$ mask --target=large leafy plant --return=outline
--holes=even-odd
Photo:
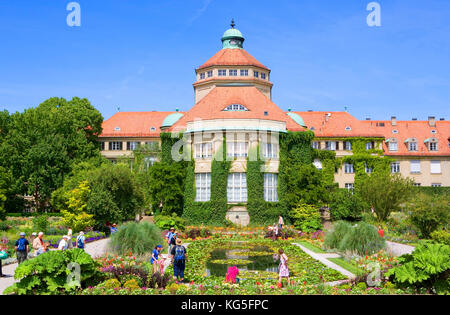
[[[33,259],[25,261],[16,268],[14,278],[20,281],[5,290],[4,294],[36,295],[72,293],[78,289],[83,288],[91,284],[100,277],[99,264],[92,259],[91,256],[80,249],[75,249],[68,251],[52,251],[43,254]],[[77,273],[78,265],[79,267],[80,275],[79,279],[71,276]]]
[[[434,244],[427,242],[420,243],[412,254],[403,255],[399,258],[400,266],[393,268],[386,273],[386,276],[391,276],[396,283],[406,286],[413,286],[417,288],[424,287],[437,294],[450,294],[450,282],[449,278],[450,272],[450,246],[442,244]]]
[[[295,227],[303,232],[309,232],[316,231],[322,228],[321,220],[321,216],[319,210],[316,206],[306,204],[301,202],[294,208],[290,212],[290,216],[293,220]]]

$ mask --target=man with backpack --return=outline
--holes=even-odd
[[[187,259],[187,253],[186,249],[183,245],[182,247],[182,243],[181,239],[177,239],[176,244],[171,251],[174,274],[173,280],[174,279],[178,284],[178,278],[180,278],[180,282],[183,282],[184,280],[185,263]]]
[[[26,260],[28,255],[29,249],[29,243],[27,239],[25,237],[26,234],[23,232],[20,233],[20,238],[16,241],[15,246],[16,253],[17,257],[18,264],[20,264]]]
[[[77,237],[76,243],[76,247],[80,249],[85,249],[85,238],[84,233],[82,230]]]

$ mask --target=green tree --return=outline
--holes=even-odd
[[[407,208],[410,213],[410,219],[413,225],[417,227],[420,233],[423,238],[430,238],[432,232],[436,230],[440,227],[447,227],[450,219],[450,196],[446,195],[432,195],[421,193],[414,198],[413,201],[408,204]]]
[[[297,206],[290,211],[290,216],[293,220],[295,227],[303,232],[311,232],[316,231],[322,228],[321,220],[321,216],[319,210],[316,206],[305,204],[307,203],[300,202]]]
[[[324,181],[322,172],[317,169],[313,164],[295,164],[291,166],[287,166],[286,175],[287,186],[286,197],[289,208],[293,208],[301,201],[308,204],[320,206],[327,202],[329,194]]]
[[[14,195],[32,194],[38,210],[43,210],[48,203],[52,192],[63,184],[64,177],[70,173],[73,165],[78,162],[100,154],[98,142],[98,136],[102,130],[103,117],[86,99],[74,98],[69,101],[62,98],[51,98],[35,108],[28,109],[21,113],[16,113],[7,117],[4,111],[0,116],[0,126],[3,139],[0,143],[0,165],[11,171],[14,182],[12,186],[15,190]]]
[[[364,210],[367,206],[362,200],[359,195],[355,194],[350,191],[346,189],[337,189],[331,193],[330,198],[330,212],[331,216],[334,221],[341,220],[348,220],[353,221],[361,219],[362,214]]]
[[[373,207],[379,221],[386,221],[392,211],[400,211],[401,204],[408,200],[412,192],[413,180],[408,178],[404,178],[398,174],[391,175],[381,172],[379,173],[375,173],[359,181],[356,186],[356,192],[362,199],[365,202],[371,207]]]
[[[68,196],[67,206],[67,210],[60,210],[63,215],[63,221],[66,226],[72,227],[73,230],[77,232],[80,231],[84,231],[88,227],[92,227],[94,223],[93,215],[86,213],[87,203],[91,192],[88,181],[82,181],[78,186],[78,187],[72,190]]]
[[[183,211],[184,195],[184,189],[186,170],[181,164],[177,163],[167,164],[169,163],[156,163],[151,167],[149,169],[149,191],[152,208],[154,212],[160,212],[160,206],[162,203],[162,210],[161,214],[170,215],[176,212],[180,217]]]

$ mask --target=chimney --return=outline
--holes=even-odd
[[[372,118],[368,117],[367,116],[366,121],[371,121],[371,119]]]
[[[412,121],[417,121],[419,119],[415,118],[412,118]]]
[[[393,126],[397,126],[397,117],[393,116],[391,117],[392,125]]]
[[[434,116],[430,116],[429,118],[428,116],[429,126],[432,127],[436,127],[436,118]]]
[[[325,121],[328,122],[330,117],[331,117],[331,113],[329,113],[325,115]]]
[[[440,118],[440,121],[445,121],[445,118]]]

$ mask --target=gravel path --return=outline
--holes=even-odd
[[[7,277],[0,278],[0,295],[3,295],[3,291],[7,288],[15,283],[14,276],[14,272],[18,265],[17,263],[9,265],[2,267],[3,274]],[[86,244],[86,252],[90,254],[94,258],[101,256],[106,253],[106,250],[109,239],[104,239],[98,241]]]
[[[411,254],[415,249],[415,247],[413,246],[387,241],[387,251],[392,255],[397,256],[401,256],[405,254]]]

